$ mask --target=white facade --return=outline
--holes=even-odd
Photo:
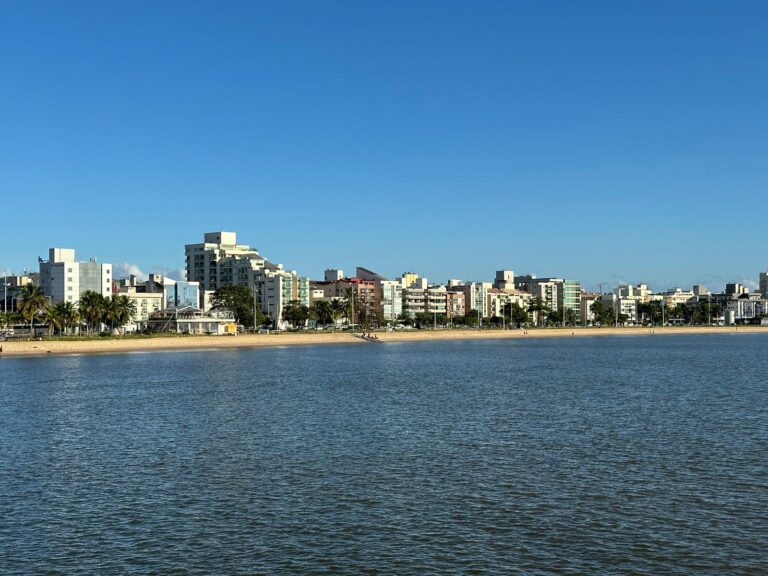
[[[400,282],[391,280],[379,280],[374,282],[375,298],[379,300],[384,320],[392,322],[397,319],[402,313],[402,299],[403,289]]]
[[[92,291],[106,297],[112,295],[112,264],[98,263],[93,259],[87,262],[77,262],[74,249],[52,248],[49,251],[49,260],[39,262],[40,283],[45,295],[55,303],[62,302],[69,302],[73,304],[79,302],[80,296],[83,292]]]
[[[297,300],[306,306],[310,305],[309,282],[307,278],[299,277],[295,271],[284,270],[282,264],[273,264],[259,254],[258,250],[246,245],[237,244],[236,232],[212,232],[204,234],[204,243],[185,245],[187,280],[199,282],[202,290],[206,291],[228,286],[248,286],[255,292],[261,303],[262,312],[266,314],[279,326],[282,321],[282,311],[291,300]]]

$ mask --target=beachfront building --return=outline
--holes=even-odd
[[[127,331],[133,331],[137,329],[140,322],[148,320],[150,315],[163,309],[164,307],[164,297],[163,293],[157,293],[147,292],[140,287],[135,285],[115,283],[115,293],[122,296],[126,296],[131,303],[132,312],[131,319],[131,323],[125,327]]]
[[[565,315],[565,320],[568,322],[572,321],[577,324],[581,322],[581,286],[579,281],[564,279],[558,292],[558,309],[563,310]]]
[[[427,313],[435,315],[443,315],[447,314],[447,291],[445,285],[421,287],[418,283],[411,287],[402,289],[402,311],[403,315],[411,319],[415,318],[417,314],[423,313]]]
[[[593,324],[595,317],[594,313],[592,310],[592,305],[600,298],[599,294],[589,292],[585,291],[581,291],[580,296],[580,323],[585,326]]]
[[[768,271],[763,271],[765,272],[760,272],[759,277],[759,289],[762,297],[768,299]]]
[[[544,305],[554,312],[561,309],[563,298],[561,294],[563,290],[564,279],[558,278],[538,278],[534,275],[525,275],[517,278],[516,283],[519,289],[523,290],[531,294],[532,299],[540,299]],[[571,302],[572,306],[575,303]]]
[[[294,271],[286,271],[281,264],[274,264],[259,254],[258,250],[247,245],[238,244],[236,233],[219,231],[205,234],[203,243],[185,245],[187,281],[199,283],[202,291],[211,291],[228,286],[248,286],[254,291],[261,304],[261,309],[278,326],[283,326],[282,311],[294,299],[307,307],[310,303],[309,279],[300,276]]]
[[[503,317],[505,309],[508,303],[508,294],[503,290],[495,288],[491,288],[486,291],[486,308],[484,316],[491,318],[498,317]]]
[[[737,323],[745,323],[760,322],[762,318],[768,316],[768,299],[762,297],[760,292],[742,294],[738,297],[729,299],[726,304],[725,310],[727,316]]]
[[[688,302],[696,300],[696,296],[693,291],[684,291],[678,287],[667,291],[663,296],[665,306],[670,309],[681,304],[687,304]]]
[[[75,249],[55,248],[50,248],[48,260],[39,259],[39,282],[44,294],[54,303],[63,302],[78,303],[81,294],[87,291],[92,291],[106,297],[112,296],[112,264],[98,263],[94,257],[86,262],[77,262]]]
[[[448,289],[446,291],[446,313],[450,322],[453,318],[465,316],[466,312],[465,300],[465,296],[463,292],[455,291]]]
[[[611,308],[617,317],[622,315],[626,316],[626,322],[632,324],[638,322],[638,299],[635,297],[622,297],[617,294],[618,288],[613,293],[600,295],[600,300],[603,304]]]
[[[383,276],[377,273],[362,267],[357,267],[356,272],[356,276],[362,279],[373,283],[373,295],[374,305],[380,317],[386,322],[394,323],[402,313],[402,309],[403,288],[400,282],[395,280],[390,280]]]
[[[465,315],[473,311],[479,311],[482,318],[489,318],[489,312],[487,302],[487,298],[488,290],[492,289],[492,283],[476,282],[462,282],[458,280],[450,280],[447,289],[450,292],[459,292],[463,294],[465,311]]]
[[[237,334],[237,327],[232,312],[225,310],[210,311],[206,312],[196,307],[179,307],[177,308],[168,308],[152,313],[147,320],[140,322],[141,329],[150,332],[172,332],[188,334],[233,335]]]

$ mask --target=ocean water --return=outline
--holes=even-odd
[[[765,575],[768,570],[768,336],[746,335],[655,336],[357,345],[18,359],[0,357],[0,574],[268,574]]]

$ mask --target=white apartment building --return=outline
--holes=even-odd
[[[737,322],[749,322],[764,317],[768,312],[768,299],[763,298],[761,294],[757,293],[745,294],[737,298],[728,300],[726,304],[726,315],[731,314],[733,319]]]
[[[617,289],[614,293],[601,295],[600,300],[606,305],[612,308],[615,314],[624,315],[627,317],[627,322],[632,323],[636,323],[638,320],[638,313],[637,311],[638,299],[634,297],[630,298],[625,298],[621,297],[616,294]]]
[[[94,259],[84,262],[77,261],[75,249],[51,248],[49,252],[49,259],[45,261],[41,259],[39,263],[40,284],[45,296],[50,297],[53,303],[63,302],[78,303],[82,292],[91,291],[107,296],[112,296],[112,264],[99,263]]]
[[[664,295],[664,305],[669,308],[673,308],[679,304],[685,304],[695,299],[695,295],[693,291],[684,291],[679,288],[667,291]]]
[[[282,325],[282,311],[291,300],[297,300],[306,305],[310,305],[309,280],[300,276],[294,271],[286,271],[281,264],[274,264],[259,254],[258,250],[247,245],[238,245],[236,232],[217,231],[204,234],[204,243],[185,245],[187,281],[199,282],[201,290],[205,292],[228,286],[247,286],[253,289],[261,303],[262,311],[266,314],[278,325]]]
[[[403,308],[402,303],[403,293],[403,289],[400,282],[392,280],[379,280],[374,282],[375,296],[376,300],[380,303],[382,314],[385,321],[393,322],[402,314]]]

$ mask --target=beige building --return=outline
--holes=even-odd
[[[132,306],[133,312],[131,320],[135,327],[137,323],[148,320],[150,315],[163,309],[164,307],[164,294],[160,292],[153,293],[149,292],[137,291],[137,286],[121,286],[116,284],[115,288],[118,295],[125,296],[130,300]]]

